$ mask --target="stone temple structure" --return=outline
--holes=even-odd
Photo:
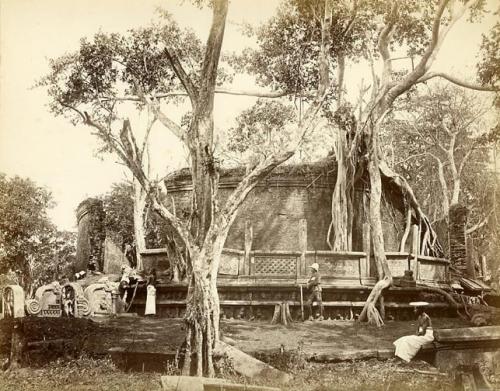
[[[317,163],[278,167],[250,193],[242,205],[228,235],[223,252],[219,271],[218,284],[222,310],[226,316],[245,318],[271,317],[275,305],[285,301],[289,303],[293,318],[299,317],[301,303],[300,286],[308,277],[308,267],[313,263],[318,263],[322,277],[323,295],[326,316],[348,318],[359,312],[377,278],[370,243],[370,227],[368,221],[368,181],[361,180],[356,182],[352,237],[352,252],[331,252],[326,240],[331,219],[331,202],[336,174],[336,162],[331,160],[324,160]],[[386,250],[393,276],[403,276],[405,270],[411,269],[416,280],[447,288],[449,278],[449,260],[420,255],[420,235],[417,222],[413,217],[409,235],[405,236],[406,214],[404,198],[399,189],[386,181],[383,185],[383,225]],[[158,314],[172,317],[182,315],[187,289],[186,282],[160,281],[157,292]],[[185,169],[172,174],[166,181],[170,203],[174,203],[177,216],[188,216],[192,188],[189,170]],[[386,314],[405,318],[412,316],[409,302],[419,297],[419,293],[414,287],[392,288],[384,294]],[[160,274],[171,267],[167,249],[151,249],[142,254],[145,267],[155,267]],[[234,189],[244,175],[244,168],[221,171],[219,193],[223,201]],[[139,291],[133,305],[138,314],[144,309],[145,292]],[[430,311],[448,308],[445,302],[433,302]]]

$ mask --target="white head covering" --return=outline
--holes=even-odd
[[[315,270],[316,271],[320,270],[319,269],[319,267],[318,263],[313,263],[310,267],[310,268]]]
[[[417,301],[415,302],[410,302],[409,304],[410,306],[419,307],[424,307],[429,305],[429,303],[424,301]]]

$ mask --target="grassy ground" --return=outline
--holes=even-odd
[[[49,391],[70,390],[75,391],[106,390],[121,390],[148,391],[161,390],[159,374],[135,373],[125,373],[117,370],[109,360],[105,359],[96,360],[84,357],[67,362],[59,361],[53,362],[41,368],[36,369],[28,368],[22,368],[16,371],[0,373],[0,390],[7,391]]]
[[[379,329],[367,325],[350,322],[332,321],[295,323],[287,327],[260,322],[247,322],[232,320],[223,322],[224,335],[234,339],[239,349],[256,354],[262,353],[276,367],[293,375],[293,381],[281,389],[295,391],[358,390],[418,390],[449,391],[454,390],[452,375],[439,373],[427,363],[419,361],[403,367],[394,360],[379,361],[375,359],[324,364],[306,362],[301,352],[325,349],[336,349],[341,350],[390,348],[396,338],[414,332],[415,322],[387,322],[386,326]],[[109,320],[101,319],[96,322],[77,320],[31,318],[25,322],[26,334],[35,340],[68,337],[75,334],[80,335],[83,356],[77,359],[52,361],[39,367],[23,368],[14,372],[0,372],[0,390],[26,391],[89,390],[160,390],[160,375],[176,373],[172,368],[166,368],[160,373],[122,372],[108,359],[98,359],[88,358],[102,355],[109,347],[124,346],[129,351],[163,352],[173,350],[183,338],[182,321],[173,319],[121,318]],[[434,328],[451,328],[465,326],[458,318],[448,319],[434,319]],[[230,362],[223,362],[220,366],[225,378],[238,382],[246,381],[232,373]],[[488,374],[496,389],[500,389],[500,378]],[[277,385],[268,380],[265,385]],[[299,345],[304,349],[297,349]]]
[[[400,365],[393,360],[385,361],[372,360],[356,362],[346,362],[334,364],[312,364],[293,361],[287,361],[288,369],[293,375],[293,379],[289,385],[281,386],[281,390],[300,391],[354,390],[387,391],[406,390],[431,391],[450,391],[455,390],[453,377],[438,373],[432,374],[433,368],[423,362],[414,363],[409,367]],[[0,390],[9,391],[55,391],[60,390],[83,391],[117,390],[152,391],[161,390],[159,373],[125,373],[120,371],[108,360],[93,360],[86,357],[68,362],[55,362],[39,369],[24,368],[18,371],[0,373]],[[233,382],[245,383],[245,380],[233,375],[227,376]],[[271,381],[264,385],[280,387]]]

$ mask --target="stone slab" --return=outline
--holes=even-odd
[[[500,340],[500,326],[486,326],[482,327],[474,327],[450,329],[438,329],[434,331],[434,336],[436,341],[441,343],[464,342],[496,341]]]
[[[291,379],[291,375],[276,369],[265,363],[256,359],[240,350],[221,341],[219,341],[216,350],[216,356],[222,356],[226,355],[232,362],[233,367],[236,372],[251,379],[263,379],[261,380],[272,379],[280,383],[287,384]]]
[[[370,358],[374,358],[378,357],[378,352],[374,349],[368,349],[366,350],[349,350],[345,351],[339,350],[333,350],[326,352],[320,352],[313,354],[310,358],[311,361],[326,362],[335,362],[353,360],[365,360]]]
[[[162,391],[241,391],[280,391],[279,388],[242,384],[230,383],[224,379],[214,378],[195,377],[185,376],[161,376]]]

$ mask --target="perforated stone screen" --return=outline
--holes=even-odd
[[[295,275],[296,271],[297,257],[287,257],[265,256],[259,256],[255,257],[254,266],[254,274],[259,275]]]

